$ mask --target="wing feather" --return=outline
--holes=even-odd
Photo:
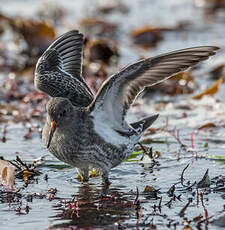
[[[130,128],[124,120],[127,111],[138,94],[147,86],[152,86],[169,78],[175,74],[184,70],[204,60],[208,59],[209,56],[215,55],[215,51],[219,48],[212,46],[203,46],[201,47],[196,47],[175,51],[139,61],[123,69],[123,70],[109,78],[102,86],[99,90],[93,102],[91,103],[90,108],[95,117],[101,117],[105,122],[109,122],[114,128],[120,131],[123,131]]]
[[[82,61],[83,41],[83,34],[79,33],[77,30],[72,30],[62,35],[54,42],[49,46],[48,50],[51,49],[55,49],[58,53],[62,61],[62,69],[73,77],[78,79],[82,81],[83,83],[82,72]]]
[[[53,97],[65,97],[69,99],[74,105],[82,107],[90,105],[93,99],[93,95],[90,89],[81,75],[83,42],[83,35],[77,31],[73,30],[66,33],[61,36],[53,42],[40,58],[37,63],[35,73],[35,87]]]

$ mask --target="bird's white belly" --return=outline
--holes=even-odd
[[[120,135],[119,132],[118,132],[114,130],[110,127],[106,125],[102,124],[97,125],[97,123],[94,128],[97,133],[104,139],[104,141],[112,144],[116,146],[123,144],[129,144],[130,140],[128,137]]]
[[[94,129],[101,138],[103,138],[104,141],[114,145],[116,146],[121,145],[127,145],[129,146],[132,142],[133,144],[132,136],[131,138],[128,136],[122,135],[111,127],[109,123],[110,122],[105,121],[102,119],[95,118],[94,121]]]

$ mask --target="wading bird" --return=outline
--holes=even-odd
[[[205,46],[189,48],[167,53],[151,58],[144,59],[130,65],[108,78],[102,85],[94,97],[81,74],[82,64],[83,35],[76,30],[64,34],[54,41],[37,62],[35,73],[35,84],[36,88],[46,93],[52,97],[47,104],[47,119],[42,132],[42,141],[51,153],[60,160],[76,167],[84,182],[89,180],[89,173],[93,168],[101,174],[105,184],[109,184],[108,174],[111,168],[115,167],[128,157],[134,151],[134,147],[138,142],[145,130],[157,119],[158,115],[154,115],[141,120],[134,123],[128,124],[125,119],[126,113],[138,94],[147,86],[152,86],[169,78],[178,72],[183,71],[215,54],[215,51],[219,48],[212,46]]]

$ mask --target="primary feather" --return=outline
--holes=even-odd
[[[206,60],[210,56],[214,55],[218,47],[208,46],[203,46],[201,47],[195,47],[176,51],[164,54],[151,58],[144,59],[133,64],[125,68],[105,81],[101,88],[99,89],[95,98],[90,107],[95,117],[99,117],[111,124],[111,126],[117,130],[129,130],[129,125],[123,120],[130,106],[136,97],[145,87],[154,85],[169,78],[178,72],[183,71],[203,60]]]

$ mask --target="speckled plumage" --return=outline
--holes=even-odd
[[[64,97],[70,99],[73,105],[80,106],[87,106],[91,103],[93,99],[93,95],[86,83],[81,75],[82,56],[83,44],[83,35],[77,31],[73,30],[59,37],[56,41],[51,44],[38,61],[36,66],[34,82],[35,86],[40,90],[44,92],[53,97]]]
[[[190,67],[214,54],[218,48],[210,46],[197,47],[180,50],[155,57],[141,60],[127,67],[107,79],[94,97],[81,75],[81,62],[82,42],[83,36],[77,31],[70,31],[57,39],[48,49],[39,60],[36,67],[35,80],[36,87],[52,96],[47,105],[47,120],[43,128],[42,139],[48,150],[60,160],[77,167],[84,181],[88,180],[89,171],[93,168],[99,171],[102,175],[104,182],[108,184],[108,176],[110,169],[118,165],[132,153],[135,145],[139,140],[143,132],[157,119],[158,115],[152,116],[129,125],[125,120],[126,113],[132,103],[145,86],[150,86],[158,83]]]
[[[105,178],[108,178],[108,172],[110,168],[114,167],[127,157],[124,153],[126,149],[125,144],[117,146],[112,145],[104,140],[103,138],[94,131],[94,126],[92,118],[90,113],[87,108],[81,108],[72,106],[69,100],[62,98],[52,98],[49,102],[47,106],[48,117],[45,125],[43,129],[42,138],[45,145],[47,145],[50,129],[50,120],[54,117],[48,114],[53,110],[53,114],[58,114],[57,110],[58,111],[64,111],[65,105],[60,104],[67,100],[69,106],[72,110],[69,114],[68,122],[61,124],[60,121],[49,146],[49,151],[55,155],[58,159],[74,166],[78,168],[82,176],[84,181],[88,181],[88,171],[94,168],[103,172]],[[55,111],[51,108],[48,108],[52,105],[58,107]],[[58,118],[54,118],[54,120],[58,121]]]

